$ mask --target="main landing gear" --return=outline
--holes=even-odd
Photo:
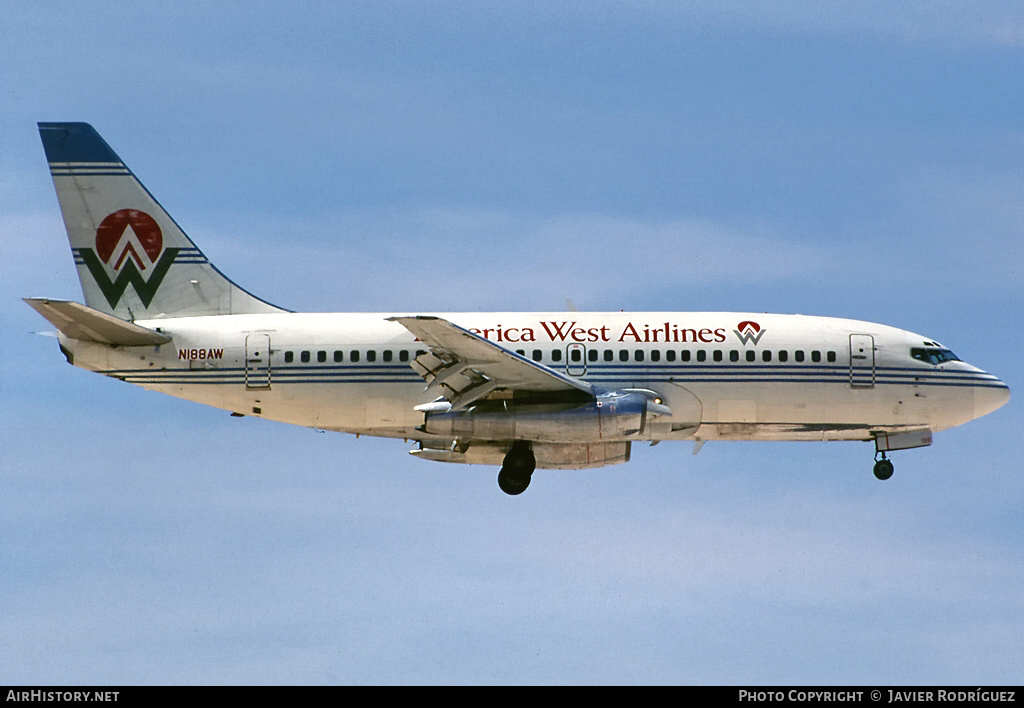
[[[498,477],[498,485],[506,494],[513,495],[521,494],[529,485],[536,466],[536,460],[530,442],[518,440],[513,442],[512,447],[504,458],[502,467]]]
[[[874,467],[873,472],[877,479],[882,480],[887,480],[892,477],[894,471],[894,467],[891,461],[886,458],[885,452],[881,452],[882,459],[877,459],[877,452],[876,455],[876,461]]]

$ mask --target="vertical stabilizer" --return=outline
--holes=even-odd
[[[127,320],[206,315],[279,312],[283,311],[241,289],[214,267],[94,129],[86,123],[38,123],[40,132],[87,306]]]

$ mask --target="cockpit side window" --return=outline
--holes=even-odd
[[[912,358],[932,365],[937,365],[949,361],[961,361],[952,351],[945,349],[927,347],[911,348],[910,353]]]

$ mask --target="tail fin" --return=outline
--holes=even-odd
[[[279,312],[284,311],[241,289],[216,269],[92,127],[85,123],[39,123],[38,125],[87,305],[97,310],[128,320],[186,316]]]

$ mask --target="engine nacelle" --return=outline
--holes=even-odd
[[[669,409],[639,392],[618,392],[599,397],[587,404],[542,404],[518,403],[513,400],[485,401],[464,411],[452,412],[427,412],[423,432],[446,437],[479,440],[513,440],[518,439],[552,442],[589,442],[638,439],[644,434],[649,416],[669,414]]]

